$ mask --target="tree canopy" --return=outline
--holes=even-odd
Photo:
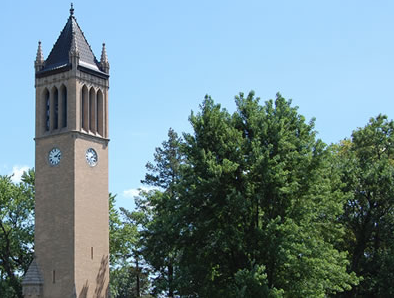
[[[350,252],[350,270],[355,272],[363,278],[360,286],[347,293],[346,297],[389,297],[394,296],[394,286],[392,282],[394,275],[392,268],[394,267],[394,128],[394,122],[388,120],[386,116],[380,115],[375,118],[371,118],[367,125],[354,131],[350,139],[343,140],[337,147],[338,157],[338,163],[341,169],[343,185],[343,190],[347,195],[342,221],[346,228],[345,249]]]
[[[144,194],[138,211],[146,214],[147,224],[142,226],[142,245],[146,259],[157,271],[171,259],[173,290],[169,289],[168,278],[163,290],[185,297],[323,297],[348,290],[359,282],[354,271],[348,269],[348,252],[340,245],[345,233],[344,225],[340,220],[347,197],[341,189],[341,171],[333,163],[333,152],[321,141],[317,139],[313,120],[308,123],[292,104],[278,93],[277,98],[262,105],[252,92],[246,96],[242,93],[236,97],[237,110],[231,114],[207,96],[203,102],[198,113],[192,113],[189,119],[193,129],[193,133],[183,134],[182,140],[174,136],[174,132],[170,130],[168,139],[161,148],[156,149],[155,163],[148,163],[147,181],[161,189]],[[176,176],[169,175],[176,170]]]
[[[22,182],[18,183],[13,183],[10,176],[0,176],[0,289],[1,297],[6,298],[22,297],[21,277],[27,270],[33,257],[34,217],[34,171],[30,170],[22,175]]]

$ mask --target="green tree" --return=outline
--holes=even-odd
[[[120,267],[113,268],[111,272],[111,282],[114,293],[111,297],[118,298],[123,298],[146,297],[152,297],[147,294],[150,285],[148,273],[147,271],[142,271],[138,268],[129,263],[127,263]],[[139,288],[139,292],[138,294],[137,288]],[[139,284],[137,286],[137,279]]]
[[[173,129],[169,129],[168,134],[168,140],[162,143],[162,147],[156,148],[154,156],[154,163],[148,162],[146,168],[148,172],[142,182],[144,184],[156,188],[156,189],[149,192],[141,192],[141,198],[136,200],[137,210],[132,215],[141,226],[141,253],[144,258],[152,267],[155,273],[153,293],[157,295],[163,292],[169,297],[174,297],[176,280],[175,272],[178,253],[176,248],[177,232],[174,211],[174,205],[178,199],[177,187],[179,183],[180,175],[180,167],[183,162],[183,157],[180,150],[182,140]]]
[[[344,207],[345,212],[342,216],[342,220],[346,227],[345,247],[350,253],[350,270],[355,272],[364,279],[359,286],[348,292],[343,296],[350,297],[394,297],[393,273],[394,263],[394,136],[394,121],[388,121],[387,116],[380,115],[375,118],[371,118],[369,122],[365,127],[355,130],[352,134],[351,139],[342,141],[338,147],[338,163],[342,171],[343,190],[349,195]]]
[[[109,195],[109,216],[110,238],[110,286],[111,296],[115,298],[125,298],[140,297],[139,294],[147,291],[149,287],[148,273],[146,270],[142,270],[133,264],[136,259],[135,251],[138,246],[139,232],[136,225],[129,219],[130,213],[123,209],[119,210],[115,208],[116,196],[111,194]]]
[[[325,297],[330,294],[348,289],[357,282],[355,275],[346,273],[347,254],[337,250],[335,238],[343,236],[343,226],[335,220],[342,214],[342,208],[345,197],[338,188],[338,173],[331,165],[331,154],[320,140],[316,140],[313,121],[306,123],[304,118],[291,103],[278,94],[275,100],[267,101],[262,107],[252,91],[246,98],[242,93],[236,98],[237,111],[231,115],[207,96],[201,106],[201,111],[190,116],[193,134],[184,134],[185,141],[184,152],[187,163],[182,167],[179,189],[179,199],[173,200],[174,220],[178,228],[176,242],[181,251],[179,263],[180,276],[179,291],[181,295],[196,297],[253,297],[257,296],[284,297]]]
[[[0,289],[1,297],[5,298],[22,297],[21,279],[23,275],[27,270],[33,256],[34,214],[34,170],[30,170],[22,175],[22,182],[18,183],[13,183],[10,176],[0,176]]]
[[[118,210],[115,206],[116,200],[116,195],[109,193],[109,209],[110,249],[110,262],[111,266],[116,266],[123,263],[127,259],[129,258],[138,241],[138,233],[137,226],[127,221],[127,217],[122,210]]]

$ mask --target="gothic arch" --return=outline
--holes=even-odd
[[[42,110],[41,108],[42,114],[42,121],[43,125],[42,125],[44,132],[50,130],[50,93],[48,89],[46,87],[43,91],[42,96]]]
[[[81,104],[81,111],[82,125],[82,129],[84,129],[87,133],[89,130],[89,93],[88,89],[86,85],[83,85],[81,92],[82,97]]]
[[[96,124],[97,128],[97,133],[102,136],[104,137],[104,125],[105,121],[104,108],[104,99],[102,91],[99,89],[98,88],[97,95],[97,120]]]
[[[60,87],[60,109],[59,116],[60,114],[59,125],[60,123],[59,127],[62,128],[66,128],[67,126],[67,114],[68,116],[67,109],[67,89],[65,85],[63,83]]]
[[[58,125],[59,121],[59,94],[58,90],[56,86],[53,86],[51,90],[50,112],[50,119],[51,117],[50,126],[50,130],[58,129],[59,127]]]
[[[96,92],[94,88],[95,87],[91,87],[89,93],[89,120],[90,118],[89,125],[89,131],[93,133],[96,133],[97,129],[96,125],[97,113],[97,107]]]

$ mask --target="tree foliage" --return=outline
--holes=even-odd
[[[109,195],[109,217],[110,239],[110,285],[111,297],[118,298],[125,298],[140,297],[140,294],[148,291],[149,286],[148,273],[146,270],[141,270],[137,264],[135,251],[138,246],[139,232],[136,225],[129,218],[130,213],[126,210],[122,208],[119,210],[115,208],[116,196],[111,194]]]
[[[155,273],[155,277],[153,281],[153,295],[159,295],[165,292],[167,297],[173,297],[176,293],[176,288],[177,276],[176,276],[178,252],[175,245],[178,238],[177,226],[175,212],[174,208],[179,196],[177,189],[180,179],[180,167],[184,161],[180,148],[182,141],[175,131],[170,129],[168,133],[168,140],[163,142],[162,147],[156,148],[154,156],[154,163],[147,162],[146,167],[148,171],[142,183],[155,188],[155,189],[149,192],[141,192],[141,197],[136,201],[137,209],[131,216],[141,226],[141,254],[144,258],[152,267]]]
[[[194,264],[187,268],[194,282],[187,291],[205,297],[231,297],[234,290],[228,286],[234,283],[234,277],[239,271],[257,270],[261,291],[267,288],[270,295],[292,297],[320,297],[349,288],[356,278],[346,272],[346,254],[334,248],[333,237],[342,235],[343,229],[333,220],[341,214],[343,198],[339,192],[332,188],[333,173],[330,166],[330,156],[323,143],[315,138],[312,121],[308,124],[291,104],[278,94],[275,101],[269,100],[262,107],[252,91],[246,98],[242,93],[236,98],[237,110],[233,115],[222,109],[210,97],[206,97],[200,112],[190,118],[195,134],[186,134],[186,154],[188,162],[182,182],[183,191],[180,209],[184,212],[179,220],[183,220],[182,240],[190,244],[183,252],[183,265]],[[247,296],[252,294],[246,289]]]
[[[10,176],[0,176],[0,289],[1,297],[7,298],[22,297],[21,278],[26,271],[32,260],[33,252],[34,218],[34,171],[30,170],[22,175],[22,182],[18,183],[13,183]]]
[[[347,297],[394,297],[393,275],[394,259],[394,121],[388,121],[386,116],[380,115],[375,118],[371,118],[367,125],[354,131],[350,139],[342,141],[338,148],[338,162],[342,171],[343,191],[349,195],[344,208],[345,212],[342,217],[342,221],[346,227],[345,247],[350,253],[350,270],[355,272],[364,279],[359,286],[346,294]]]
[[[171,139],[163,144],[163,148],[156,149],[155,164],[148,164],[148,181],[163,190],[149,193],[140,205],[140,211],[145,214],[143,241],[146,251],[145,256],[149,263],[163,265],[170,259],[173,266],[175,292],[184,297],[322,297],[349,289],[359,281],[354,274],[346,272],[348,261],[346,251],[341,251],[337,241],[344,236],[343,225],[337,220],[342,214],[346,197],[340,189],[340,170],[332,165],[332,154],[320,140],[316,140],[313,120],[309,123],[297,112],[297,108],[278,94],[276,98],[261,105],[252,91],[247,97],[241,93],[236,99],[237,110],[232,115],[207,96],[197,114],[192,113],[190,117],[193,133],[183,135],[184,141],[177,142],[178,157],[173,164],[169,158]],[[171,179],[171,169],[177,169],[175,179]],[[155,269],[160,271],[160,266],[154,265]]]

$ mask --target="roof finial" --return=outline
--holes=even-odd
[[[104,72],[107,73],[109,72],[109,64],[107,55],[106,50],[105,43],[103,43],[102,48],[102,50],[100,62],[101,67]]]
[[[73,2],[72,4],[71,2],[70,15],[71,16],[75,15],[74,14]]]
[[[38,47],[36,57],[35,64],[35,68],[37,72],[41,70],[43,66],[45,61],[44,60],[43,54],[41,46],[41,41],[38,42]]]
[[[104,62],[108,62],[108,59],[105,46],[105,43],[102,44],[102,48],[101,61],[99,62],[103,63]]]
[[[37,62],[41,62],[41,64],[44,60],[44,59],[41,46],[41,41],[38,42],[38,47],[37,51],[36,60]]]

